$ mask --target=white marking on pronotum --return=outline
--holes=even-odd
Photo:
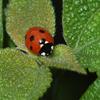
[[[47,41],[45,41],[45,44],[50,43]]]
[[[54,47],[52,45],[51,47],[52,51]]]
[[[40,45],[41,49],[44,45],[42,44]]]
[[[44,56],[47,54],[44,52],[42,52],[41,55]]]
[[[39,43],[42,43],[42,40],[40,40]]]

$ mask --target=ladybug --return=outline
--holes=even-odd
[[[54,43],[54,39],[50,33],[44,29],[39,27],[34,27],[30,28],[26,33],[25,38],[25,44],[28,49],[33,53],[37,55],[47,56],[51,54],[53,50]]]

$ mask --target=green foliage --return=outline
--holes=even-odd
[[[9,34],[15,43],[18,47],[24,50],[26,50],[24,43],[25,39],[25,34],[27,30],[31,27],[42,27],[46,29],[52,34],[56,33],[55,32],[55,20],[54,11],[50,0],[10,0],[8,7],[8,9],[6,13],[7,19],[6,18],[7,23],[6,25],[8,34]]]
[[[33,55],[29,52],[26,54],[15,48],[12,49],[10,48],[0,50],[0,100],[15,100],[13,99],[20,100],[38,100],[44,93],[50,85],[50,84],[52,80],[51,76],[51,72],[49,71],[49,67],[52,68],[64,69],[77,72],[79,73],[86,74],[86,71],[82,68],[89,68],[90,71],[96,71],[98,76],[97,80],[92,84],[84,94],[81,99],[84,100],[90,100],[88,99],[95,100],[93,99],[99,100],[100,98],[99,93],[100,95],[100,82],[99,78],[100,70],[99,66],[100,64],[100,26],[100,0],[63,0],[63,16],[62,22],[63,20],[64,39],[68,42],[68,46],[64,45],[59,45],[55,46],[54,50],[52,55],[47,57],[42,57]],[[53,35],[54,35],[55,31],[55,16],[53,7],[51,3],[51,0],[9,0],[9,3],[6,10],[5,9],[6,19],[6,30],[8,34],[9,34],[11,38],[18,47],[20,49],[27,51],[26,47],[25,46],[25,34],[27,30],[31,27],[42,27],[46,29]],[[3,38],[2,11],[2,0],[0,2],[0,47],[2,47]],[[63,91],[62,87],[63,87],[67,84],[66,83],[62,86],[56,83],[56,88],[60,91],[56,93],[61,97],[61,94],[66,94],[61,91]],[[9,40],[9,36],[6,41],[8,42],[4,42],[7,46],[12,47],[14,46],[13,42]],[[7,37],[5,34],[5,38]],[[72,88],[74,89],[74,85]],[[67,91],[66,87],[65,90]]]
[[[95,100],[93,99],[99,100],[100,98],[100,82],[99,78],[100,64],[100,0],[68,0],[64,0],[63,5],[63,21],[64,37],[66,41],[68,41],[69,46],[72,47],[75,54],[76,55],[79,62],[82,67],[87,68],[92,72],[96,71],[98,76],[98,79],[92,84],[84,95],[82,99],[83,100],[90,100],[88,99]]]
[[[82,1],[78,0],[74,0],[76,1],[70,0],[64,0],[63,5],[63,20],[64,32],[65,40],[67,40],[68,41],[70,46],[73,48],[75,48],[75,47],[79,45],[77,44],[81,41],[80,40],[82,37],[86,28],[87,28],[88,24],[90,24],[90,21],[98,10],[100,9],[100,1],[98,0],[80,0]],[[92,34],[93,36],[93,31]]]
[[[4,46],[3,45],[3,20],[2,22],[3,18],[2,20],[3,13],[2,4],[2,0],[0,0],[0,47]]]
[[[88,92],[87,90],[83,96],[82,96],[81,100],[100,100],[100,79],[98,79],[89,87]]]
[[[63,8],[64,6],[63,14],[63,18],[64,32],[65,40],[69,39],[68,40],[69,46],[73,48],[74,50],[74,51],[78,57],[79,62],[80,62],[82,67],[88,68],[92,67],[93,68],[99,68],[100,64],[100,32],[100,1],[98,0],[81,0],[74,0],[76,1],[70,0],[64,0],[64,3]]]
[[[39,97],[43,95],[43,94],[50,85],[51,79],[51,75],[48,68],[46,68],[43,66],[39,66],[32,57],[29,56],[17,50],[13,49],[3,49],[5,50],[0,50],[0,100],[18,100],[38,100]]]
[[[78,72],[79,73],[86,73],[84,69],[81,67],[80,66],[74,54],[73,53],[73,52],[70,47],[69,47],[65,45],[58,45],[56,46],[55,46],[53,54],[51,57],[39,57],[39,60],[46,66],[58,68],[65,69]]]
[[[86,29],[85,30],[85,31],[80,41],[77,49],[76,50],[77,54],[79,58],[80,63],[85,67],[91,68],[94,72],[95,71],[100,70],[100,9],[96,12],[95,13],[88,24]],[[91,29],[92,31],[92,32],[90,31]]]

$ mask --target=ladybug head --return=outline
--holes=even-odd
[[[38,42],[40,43],[41,50],[40,48],[39,54],[43,56],[47,56],[51,54],[53,49],[53,43],[50,43],[44,39],[42,39]]]

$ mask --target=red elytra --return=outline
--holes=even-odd
[[[48,43],[50,43],[54,44],[54,39],[50,33],[44,29],[39,27],[34,27],[30,28],[26,33],[25,38],[25,44],[28,49],[33,53],[39,55],[39,53],[42,47],[41,47],[40,43],[39,43],[41,39],[45,39]]]

